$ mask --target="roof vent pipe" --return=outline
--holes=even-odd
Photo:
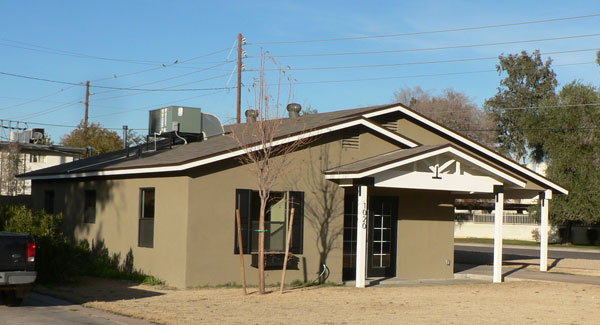
[[[290,118],[295,118],[300,116],[301,106],[300,104],[295,103],[291,103],[287,105],[287,109]]]
[[[249,109],[245,111],[246,121],[248,123],[255,123],[257,120],[258,115],[258,111],[253,109]]]

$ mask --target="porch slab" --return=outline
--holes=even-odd
[[[367,278],[365,281],[365,287],[376,286],[390,286],[394,287],[411,286],[428,286],[451,285],[456,285],[470,283],[490,283],[490,277],[484,277],[480,278],[476,276],[472,277],[459,276],[455,275],[455,277],[451,279],[422,279],[418,280],[414,279],[398,278],[397,277],[391,278]],[[344,282],[344,286],[355,286],[355,281],[348,281]]]

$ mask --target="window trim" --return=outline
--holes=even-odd
[[[156,215],[156,187],[143,187],[139,189],[139,201],[138,224],[138,247],[154,248],[154,226]],[[145,196],[145,192],[151,190],[152,190],[153,196],[153,210],[152,217],[145,217],[144,215],[146,210],[144,204]],[[148,231],[146,227],[151,227],[151,235],[150,239],[148,243],[142,241],[142,231]],[[151,220],[153,222],[148,222]]]
[[[234,214],[234,254],[239,254],[237,226],[237,216],[235,216],[236,210],[239,209],[242,228],[243,249],[245,254],[256,254],[257,250],[252,250],[254,233],[253,223],[255,223],[260,216],[254,216],[255,212],[252,206],[252,201],[258,200],[258,191],[247,189],[236,189],[236,194]],[[294,226],[290,243],[290,252],[294,254],[303,254],[304,220],[304,192],[292,191],[272,191],[273,194],[284,194],[285,200],[284,247],[289,227],[291,208],[295,201],[300,200],[300,207],[295,206]],[[276,253],[281,252],[278,250],[270,250],[265,246],[265,252]],[[268,241],[264,242],[267,246]]]

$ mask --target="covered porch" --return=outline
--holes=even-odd
[[[450,144],[398,150],[324,171],[325,177],[346,189],[345,207],[344,265],[351,265],[353,269],[345,269],[346,273],[353,272],[357,287],[365,287],[367,277],[397,277],[430,278],[438,274],[447,275],[454,265],[453,256],[448,256],[448,250],[453,251],[453,228],[449,231],[446,224],[450,211],[453,225],[454,200],[461,198],[478,198],[493,199],[495,203],[493,282],[502,282],[502,229],[504,202],[509,199],[539,198],[541,215],[540,271],[547,271],[547,262],[549,201],[552,197],[553,189],[511,169],[465,151]]]

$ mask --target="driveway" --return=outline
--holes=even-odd
[[[457,243],[455,246],[455,260],[461,263],[474,264],[480,264],[483,262],[493,262],[493,245],[489,244],[479,244]],[[600,260],[600,250],[592,249],[549,247],[548,252],[548,258],[555,259],[573,259]],[[529,258],[528,259],[539,258],[539,246],[529,246],[507,245],[503,245],[503,256],[505,261],[516,258],[521,259]]]
[[[502,271],[504,279],[519,279],[553,281],[559,282],[582,283],[600,285],[600,250],[588,249],[553,247],[548,250],[548,272],[539,272],[539,247],[531,246],[503,245],[503,266]],[[455,248],[455,274],[462,276],[472,275],[478,278],[487,277],[491,279],[493,259],[493,245],[485,244],[456,243]]]
[[[146,321],[118,315],[95,309],[82,306],[48,296],[35,293],[31,293],[24,301],[21,307],[7,307],[0,299],[0,324],[7,324],[103,324],[123,324],[140,325],[153,324]]]

